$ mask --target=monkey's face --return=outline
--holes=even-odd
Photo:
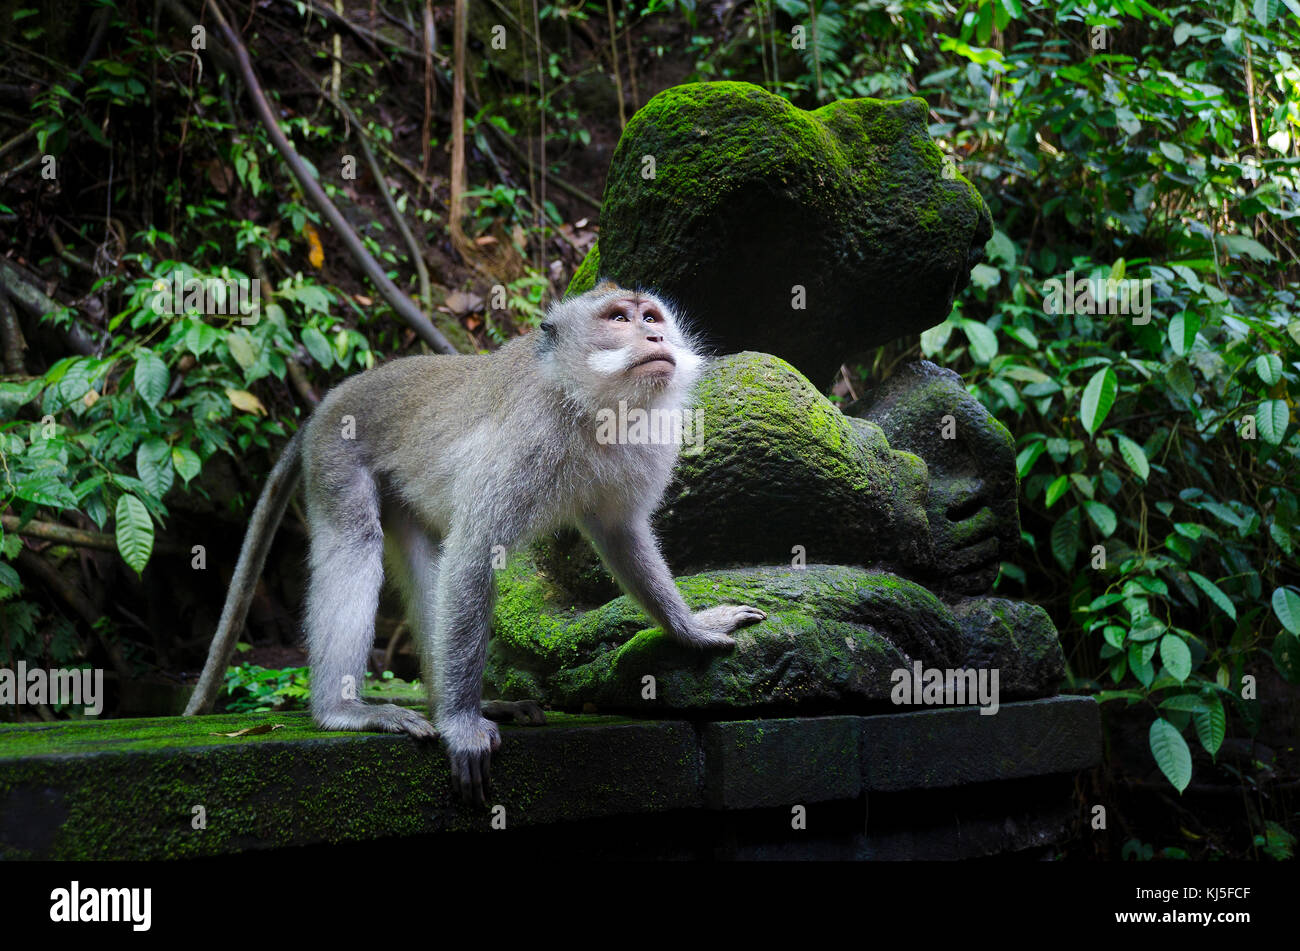
[[[621,374],[632,380],[643,380],[663,387],[670,383],[677,370],[676,348],[668,342],[669,317],[664,306],[653,298],[630,294],[605,301],[597,311],[592,336],[593,350],[587,362],[596,372],[611,375]]]
[[[556,305],[542,327],[544,335],[543,348],[551,357],[571,395],[581,395],[588,406],[613,406],[620,400],[642,403],[656,403],[682,397],[697,376],[701,361],[690,341],[678,325],[674,314],[664,302],[650,294],[630,291],[606,283],[585,294]]]

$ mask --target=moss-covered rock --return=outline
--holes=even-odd
[[[998,600],[963,602],[960,617],[922,586],[892,574],[846,566],[811,565],[803,569],[770,566],[714,571],[677,579],[684,598],[696,610],[727,603],[749,603],[767,612],[767,620],[738,632],[735,650],[703,653],[681,647],[660,630],[625,595],[585,612],[547,603],[545,592],[555,590],[529,553],[512,560],[495,621],[495,636],[486,679],[489,692],[507,699],[537,698],[563,709],[581,709],[585,704],[641,715],[722,711],[812,713],[880,708],[889,705],[892,673],[918,660],[928,667],[999,667],[1005,696],[1042,696],[1057,685],[1062,667],[1055,629],[1040,608]],[[531,600],[530,618],[519,611]]]
[[[974,187],[950,168],[928,134],[924,101],[844,100],[808,112],[754,85],[734,81],[678,85],[655,96],[629,121],[613,156],[602,207],[598,271],[625,285],[652,287],[676,300],[723,351],[760,350],[785,357],[819,385],[827,383],[845,355],[942,322],[992,231],[988,211]],[[797,287],[806,290],[806,307],[798,309],[791,303]],[[590,286],[575,279],[574,291]]]
[[[878,426],[895,450],[905,450],[925,460],[930,480],[926,510],[936,565],[935,582],[946,592],[973,594],[990,590],[1002,561],[1010,557],[1019,543],[1018,484],[1013,437],[965,387],[958,374],[925,361],[906,364],[848,411],[865,431],[875,433]]]
[[[881,567],[910,576],[928,572],[934,560],[926,514],[927,476],[925,464],[912,453],[893,451],[878,426],[855,426],[790,364],[767,354],[743,353],[715,360],[696,388],[695,408],[702,412],[703,438],[698,446],[685,446],[655,522],[668,561],[679,573],[739,564],[793,564],[798,555],[806,562]]]

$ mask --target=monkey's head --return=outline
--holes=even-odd
[[[538,347],[543,366],[570,399],[586,409],[615,408],[620,401],[645,408],[672,406],[683,401],[699,374],[703,363],[695,344],[668,304],[650,293],[626,290],[607,280],[586,293],[553,304],[541,326]]]

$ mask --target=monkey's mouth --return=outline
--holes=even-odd
[[[662,353],[652,354],[638,360],[630,365],[629,369],[647,365],[652,363],[663,362],[675,367],[676,363],[674,357],[670,354],[666,352]]]

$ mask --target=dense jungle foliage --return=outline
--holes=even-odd
[[[1023,547],[1002,569],[998,591],[1046,605],[1062,632],[1073,690],[1096,694],[1112,728],[1106,779],[1129,790],[1114,857],[1291,856],[1295,843],[1300,660],[1300,426],[1300,0],[1063,0],[807,0],[483,1],[469,6],[463,129],[469,190],[459,191],[449,150],[454,128],[453,3],[403,0],[348,4],[346,20],[319,3],[226,1],[287,136],[313,169],[353,157],[354,177],[319,176],[369,253],[462,352],[490,348],[535,325],[597,236],[600,186],[622,123],[653,94],[679,82],[730,78],[755,82],[805,108],[845,97],[924,97],[939,146],[987,200],[997,230],[946,323],[888,348],[836,387],[843,394],[920,355],[956,370],[1017,440]],[[114,671],[126,713],[133,684],[176,684],[197,668],[220,609],[227,572],[246,516],[280,445],[323,392],[344,376],[422,345],[305,195],[234,81],[235,69],[202,0],[55,2],[0,2],[0,443],[0,665],[102,666]],[[276,572],[254,608],[255,645],[229,677],[236,709],[300,700],[306,675],[294,651],[303,531],[286,525]],[[210,277],[261,280],[261,320],[235,305],[221,321],[159,290]],[[491,47],[493,23],[525,37],[505,53]]]

